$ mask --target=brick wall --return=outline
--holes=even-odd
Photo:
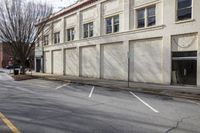
[[[8,50],[8,46],[4,45],[1,43],[0,46],[0,68],[4,67],[2,68],[4,68],[8,65],[9,59],[10,57],[6,51]]]

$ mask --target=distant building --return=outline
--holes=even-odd
[[[199,12],[200,6],[200,0],[83,0],[54,14],[50,19],[41,37],[35,50],[36,71],[60,75],[68,75],[106,79],[119,80],[128,80],[136,82],[140,82],[164,84],[187,84],[200,85],[200,16]]]
[[[10,56],[9,57],[8,52],[7,49],[8,51],[8,46],[4,45],[6,44],[0,43],[0,68],[4,68],[9,64]]]

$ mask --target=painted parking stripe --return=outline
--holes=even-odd
[[[94,85],[93,88],[92,88],[88,97],[91,98],[92,95],[94,90]]]
[[[0,118],[9,128],[12,132],[13,133],[22,133],[8,120],[0,111]]]
[[[130,93],[140,101],[145,105],[156,113],[158,113],[160,112],[151,106],[146,102],[139,97],[135,94],[133,92],[129,91]]]
[[[56,89],[56,90],[61,89],[63,87],[67,86],[69,84],[65,84],[61,86],[58,86]]]

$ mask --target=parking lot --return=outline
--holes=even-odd
[[[11,126],[15,127],[20,133],[168,133],[196,133],[200,132],[200,102],[181,99],[177,99],[170,97],[137,93],[133,91],[126,91],[86,85],[64,83],[56,81],[48,81],[37,79],[17,82],[5,77],[4,80],[0,80],[0,111],[12,125],[6,124],[0,116],[0,132],[11,132],[18,133],[11,130]]]

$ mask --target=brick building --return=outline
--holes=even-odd
[[[6,53],[9,53],[7,52],[8,48],[7,46],[2,44],[1,42],[0,44],[0,68],[5,68],[8,64],[10,56]]]

